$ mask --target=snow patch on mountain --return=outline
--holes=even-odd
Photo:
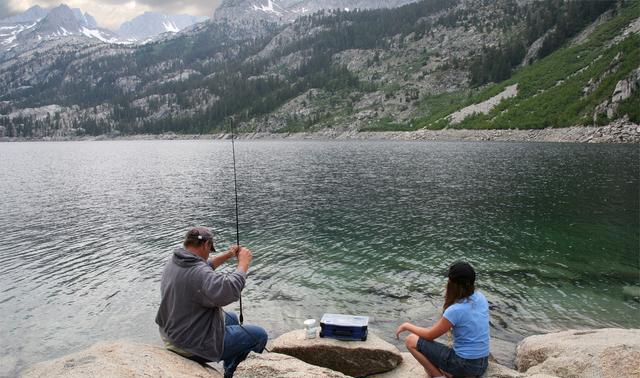
[[[254,10],[259,10],[268,13],[274,14],[278,16],[282,16],[286,11],[285,9],[280,6],[276,4],[274,7],[274,2],[272,0],[268,0],[267,3],[259,6],[254,4],[253,7]]]
[[[10,25],[0,27],[0,50],[9,50],[18,45],[16,41],[19,34],[24,31],[32,28],[38,23],[36,22],[30,23],[32,24],[21,23]]]
[[[163,22],[163,25],[166,31],[176,33],[180,31],[180,29],[176,26],[174,22],[170,21],[168,22]]]
[[[85,27],[81,28],[81,33],[86,36],[92,38],[94,38],[106,43],[117,43],[122,42],[117,38],[113,36],[106,35],[102,32],[100,30],[94,29],[89,29]]]
[[[305,14],[311,12],[311,9],[307,8],[303,6],[299,8],[298,8],[291,9],[291,12],[295,14]]]
[[[123,39],[139,42],[143,42],[151,40],[164,33],[176,33],[193,25],[207,20],[209,18],[205,17],[186,15],[168,15],[159,13],[148,12],[136,17],[130,21],[123,23],[116,33]]]

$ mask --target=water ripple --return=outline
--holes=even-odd
[[[638,327],[639,302],[622,294],[622,287],[638,285],[639,205],[639,151],[634,146],[591,146],[552,144],[344,142],[242,142],[237,144],[241,238],[254,252],[254,260],[244,296],[246,318],[262,323],[273,336],[297,326],[306,317],[318,318],[325,312],[365,313],[372,317],[372,328],[391,342],[397,322],[408,319],[426,325],[440,317],[446,268],[455,259],[466,259],[478,268],[478,285],[491,302],[493,335],[513,343],[526,335],[566,327],[613,326]],[[155,340],[158,334],[153,320],[159,300],[159,282],[164,265],[189,225],[204,224],[215,229],[218,249],[222,250],[235,241],[233,193],[229,142],[202,141],[141,141],[131,142],[28,143],[0,145],[0,191],[4,200],[0,206],[0,334],[8,347],[2,353],[16,357],[19,367],[106,339],[125,337]]]

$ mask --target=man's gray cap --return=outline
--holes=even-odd
[[[212,241],[212,249],[213,247],[213,234],[208,228],[200,226],[196,226],[198,227],[193,227],[188,230],[185,236],[184,244],[196,243],[199,241],[205,241],[209,240]]]

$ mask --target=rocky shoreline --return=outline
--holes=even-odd
[[[296,330],[287,333],[270,342],[269,347],[271,351],[260,355],[252,353],[249,358],[238,367],[235,378],[282,377],[309,378],[313,377],[338,378],[351,376],[381,378],[428,378],[427,374],[412,356],[370,333],[368,341],[345,342],[323,338],[305,339],[305,330]],[[532,378],[605,377],[630,378],[640,376],[640,329],[609,329],[573,330],[528,337],[518,344],[516,352],[516,370],[504,366],[491,358],[483,378]],[[156,345],[141,344],[127,341],[97,343],[87,349],[57,359],[36,364],[22,372],[23,378],[60,377],[68,378],[83,377],[147,377],[151,376],[217,378],[221,377],[222,365],[213,363],[204,365],[185,359]]]
[[[613,143],[640,144],[640,125],[623,118],[605,126],[575,126],[563,128],[527,129],[529,130],[513,129],[504,130],[500,129],[474,130],[468,129],[455,129],[404,131],[367,132],[336,130],[329,129],[313,132],[289,133],[245,133],[237,135],[239,139],[264,140],[369,140],[438,141],[485,141],[508,142],[555,142],[578,143]],[[93,137],[77,137],[19,138],[0,138],[0,142],[49,141],[88,141],[111,140],[203,140],[228,139],[230,134],[186,134],[164,133],[166,134],[112,135],[104,135]]]

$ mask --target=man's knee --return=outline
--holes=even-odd
[[[226,319],[225,320],[225,325],[238,325],[239,323],[239,319],[237,315],[233,312],[225,312]]]
[[[416,349],[419,338],[418,336],[414,334],[411,334],[407,336],[405,340],[405,344],[408,349]]]
[[[260,340],[265,345],[268,339],[268,335],[266,331],[266,330],[261,327],[257,326],[254,326],[254,334],[258,340]]]
[[[248,326],[251,334],[257,345],[254,346],[253,350],[257,352],[261,352],[265,347],[267,343],[268,339],[268,335],[265,329],[261,327],[257,326]]]

